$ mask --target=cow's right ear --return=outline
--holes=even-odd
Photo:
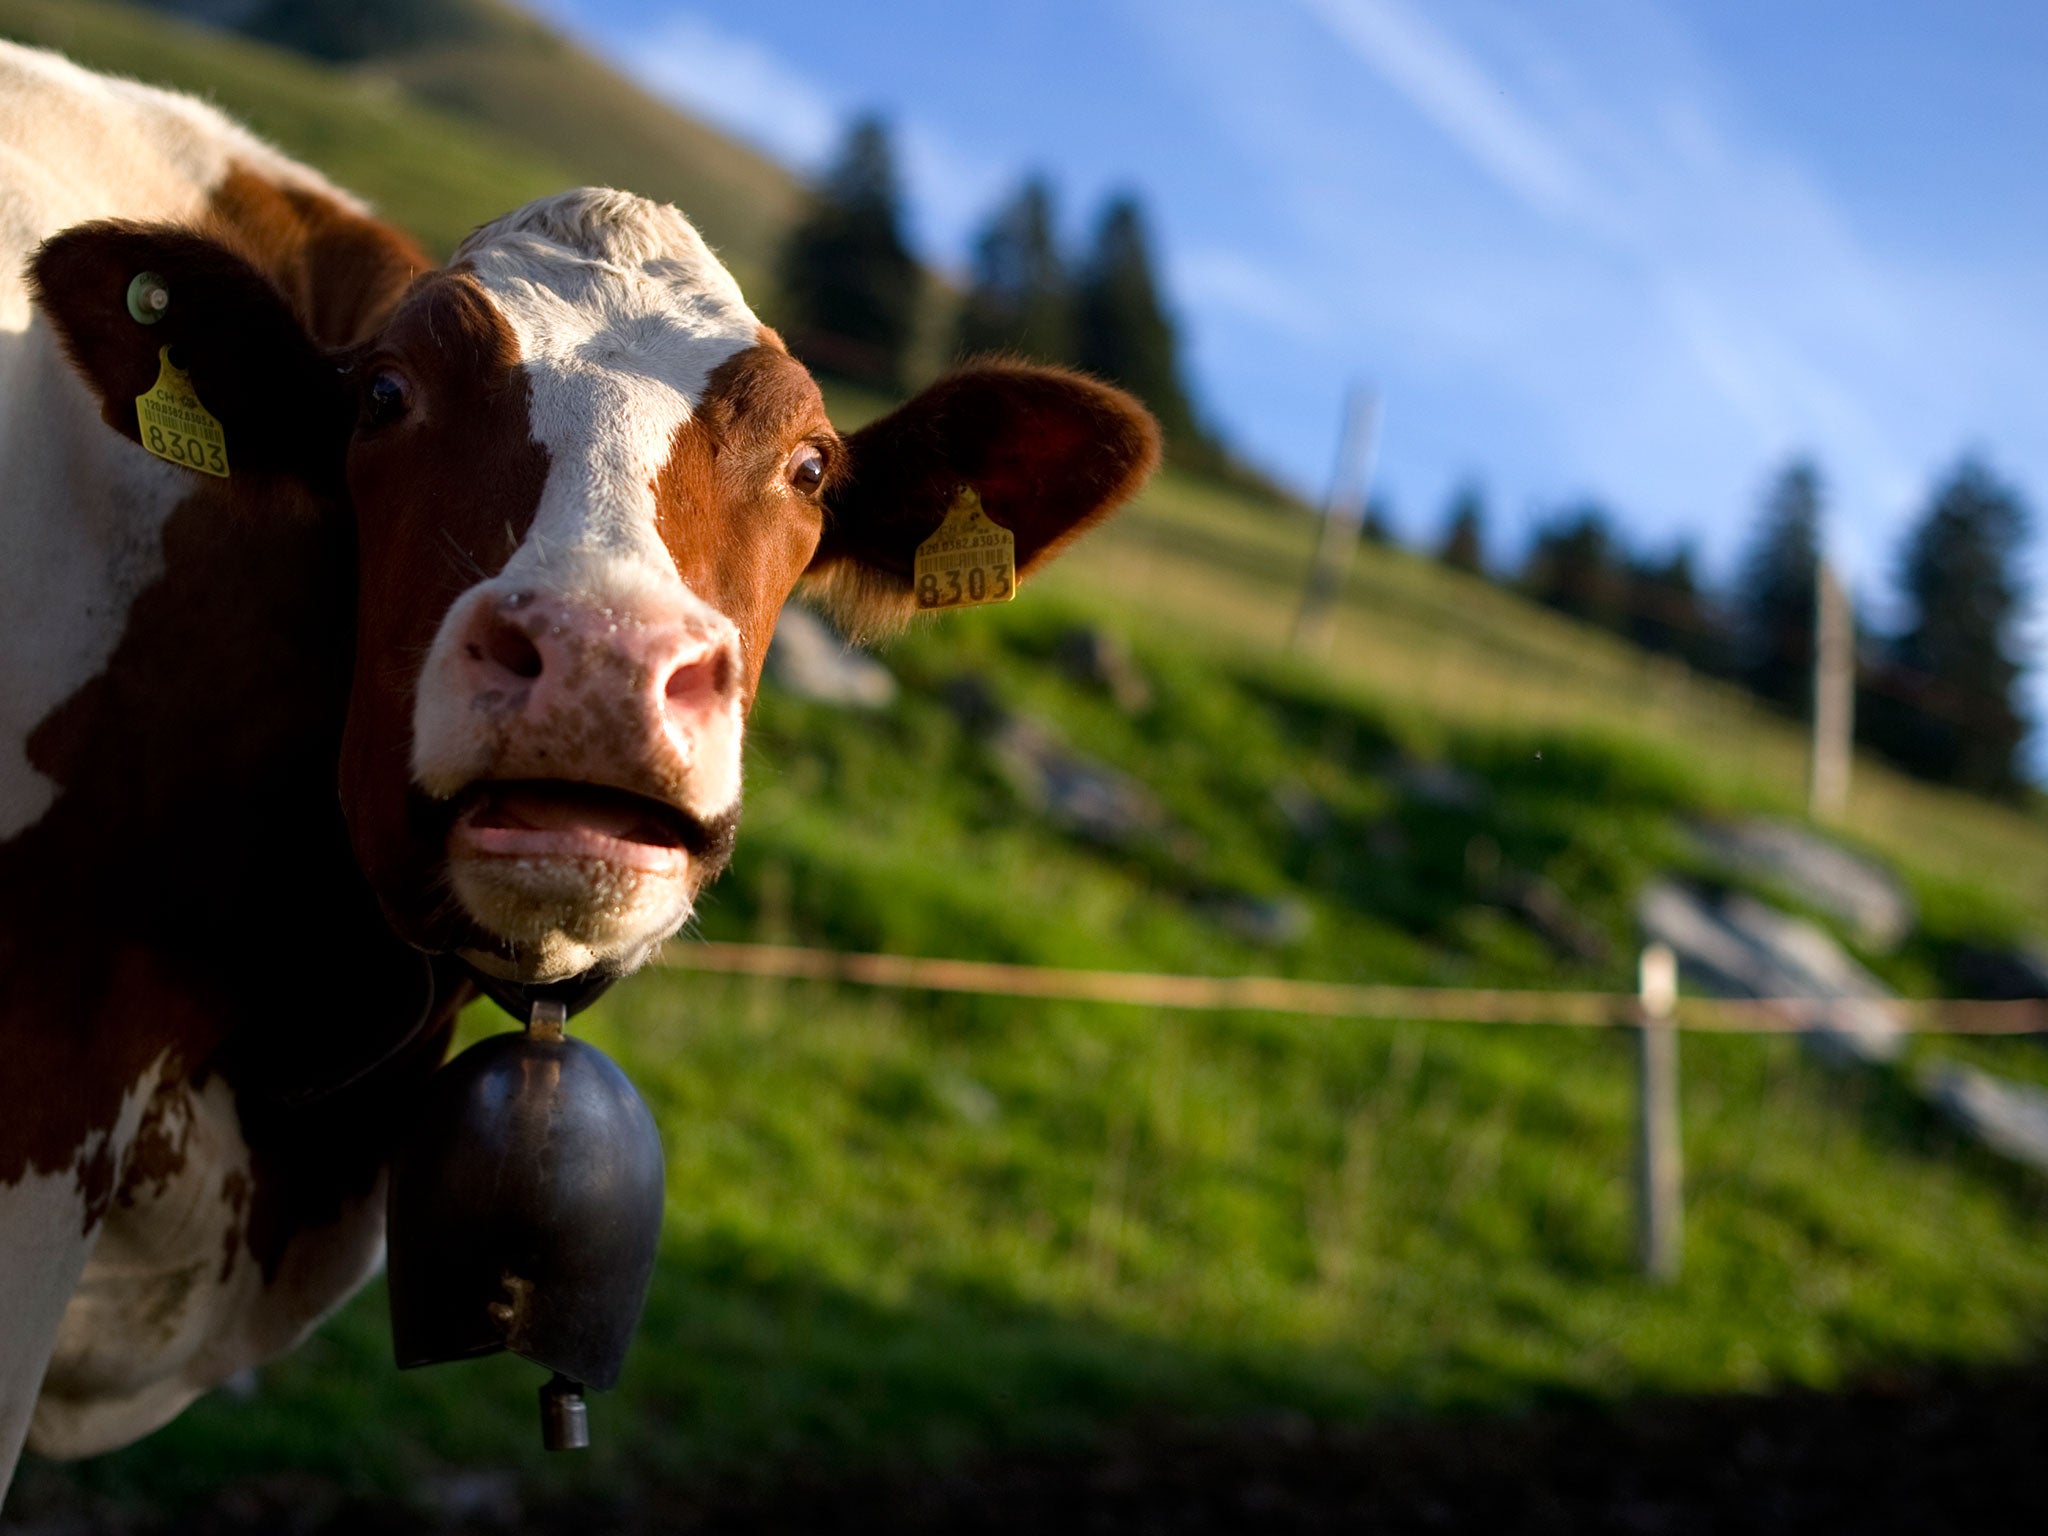
[[[163,348],[187,375],[201,403],[222,425],[230,470],[285,473],[322,485],[338,483],[351,419],[351,404],[333,360],[321,351],[281,293],[246,260],[218,241],[181,226],[101,221],[76,226],[46,240],[32,259],[29,276],[35,301],[49,319],[72,362],[100,399],[102,416],[113,429],[140,441],[135,401],[158,381]],[[130,288],[143,273],[160,280],[147,286],[166,296],[158,318],[146,324],[130,310]]]

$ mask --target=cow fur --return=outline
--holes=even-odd
[[[1157,428],[1128,395],[1070,373],[999,363],[965,371],[845,439],[832,429],[817,388],[678,211],[602,188],[546,198],[477,231],[443,272],[352,199],[199,104],[0,43],[0,576],[0,1488],[19,1450],[85,1455],[143,1436],[223,1378],[287,1348],[365,1280],[381,1258],[383,1167],[477,974],[522,987],[625,973],[675,930],[728,854],[740,804],[740,736],[779,607],[806,580],[852,630],[886,628],[911,610],[911,557],[964,485],[1014,534],[1023,575],[1135,491],[1158,459]],[[228,434],[231,479],[207,480],[142,451],[134,408],[167,345]],[[142,269],[164,278],[171,305],[153,327],[126,313],[126,285]]]

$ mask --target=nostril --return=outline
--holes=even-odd
[[[521,629],[500,619],[494,619],[485,626],[482,634],[470,641],[466,650],[473,661],[486,662],[519,679],[529,681],[539,676],[544,668],[541,653],[529,636]]]
[[[676,667],[668,677],[665,690],[670,705],[687,705],[720,702],[732,692],[736,676],[736,662],[732,650],[725,646],[719,646]]]

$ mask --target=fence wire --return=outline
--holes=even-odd
[[[691,941],[669,944],[661,961],[667,967],[713,973],[1015,998],[1105,1003],[1164,1009],[1274,1012],[1339,1018],[1608,1028],[1642,1021],[1644,1006],[1636,993],[1357,985],[1263,976],[1226,977],[1045,967],[1008,963],[839,951],[790,945]],[[2048,1033],[2048,1000],[1815,998],[1739,999],[1681,997],[1671,1022],[1683,1030],[1774,1035],[1838,1026],[1850,1012],[1866,1020],[1875,1012],[1914,1033],[1987,1036]]]

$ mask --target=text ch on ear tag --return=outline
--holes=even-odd
[[[126,307],[132,318],[140,324],[151,325],[161,320],[168,308],[170,298],[166,281],[158,274],[144,270],[133,277],[126,291]]]
[[[913,572],[916,604],[919,610],[936,610],[1011,601],[1016,594],[1015,541],[1012,531],[989,518],[972,486],[961,485],[942,523],[916,550]]]
[[[224,429],[201,403],[185,371],[173,364],[170,345],[160,349],[160,372],[155,384],[135,401],[139,438],[150,453],[171,463],[222,479],[229,478]]]

